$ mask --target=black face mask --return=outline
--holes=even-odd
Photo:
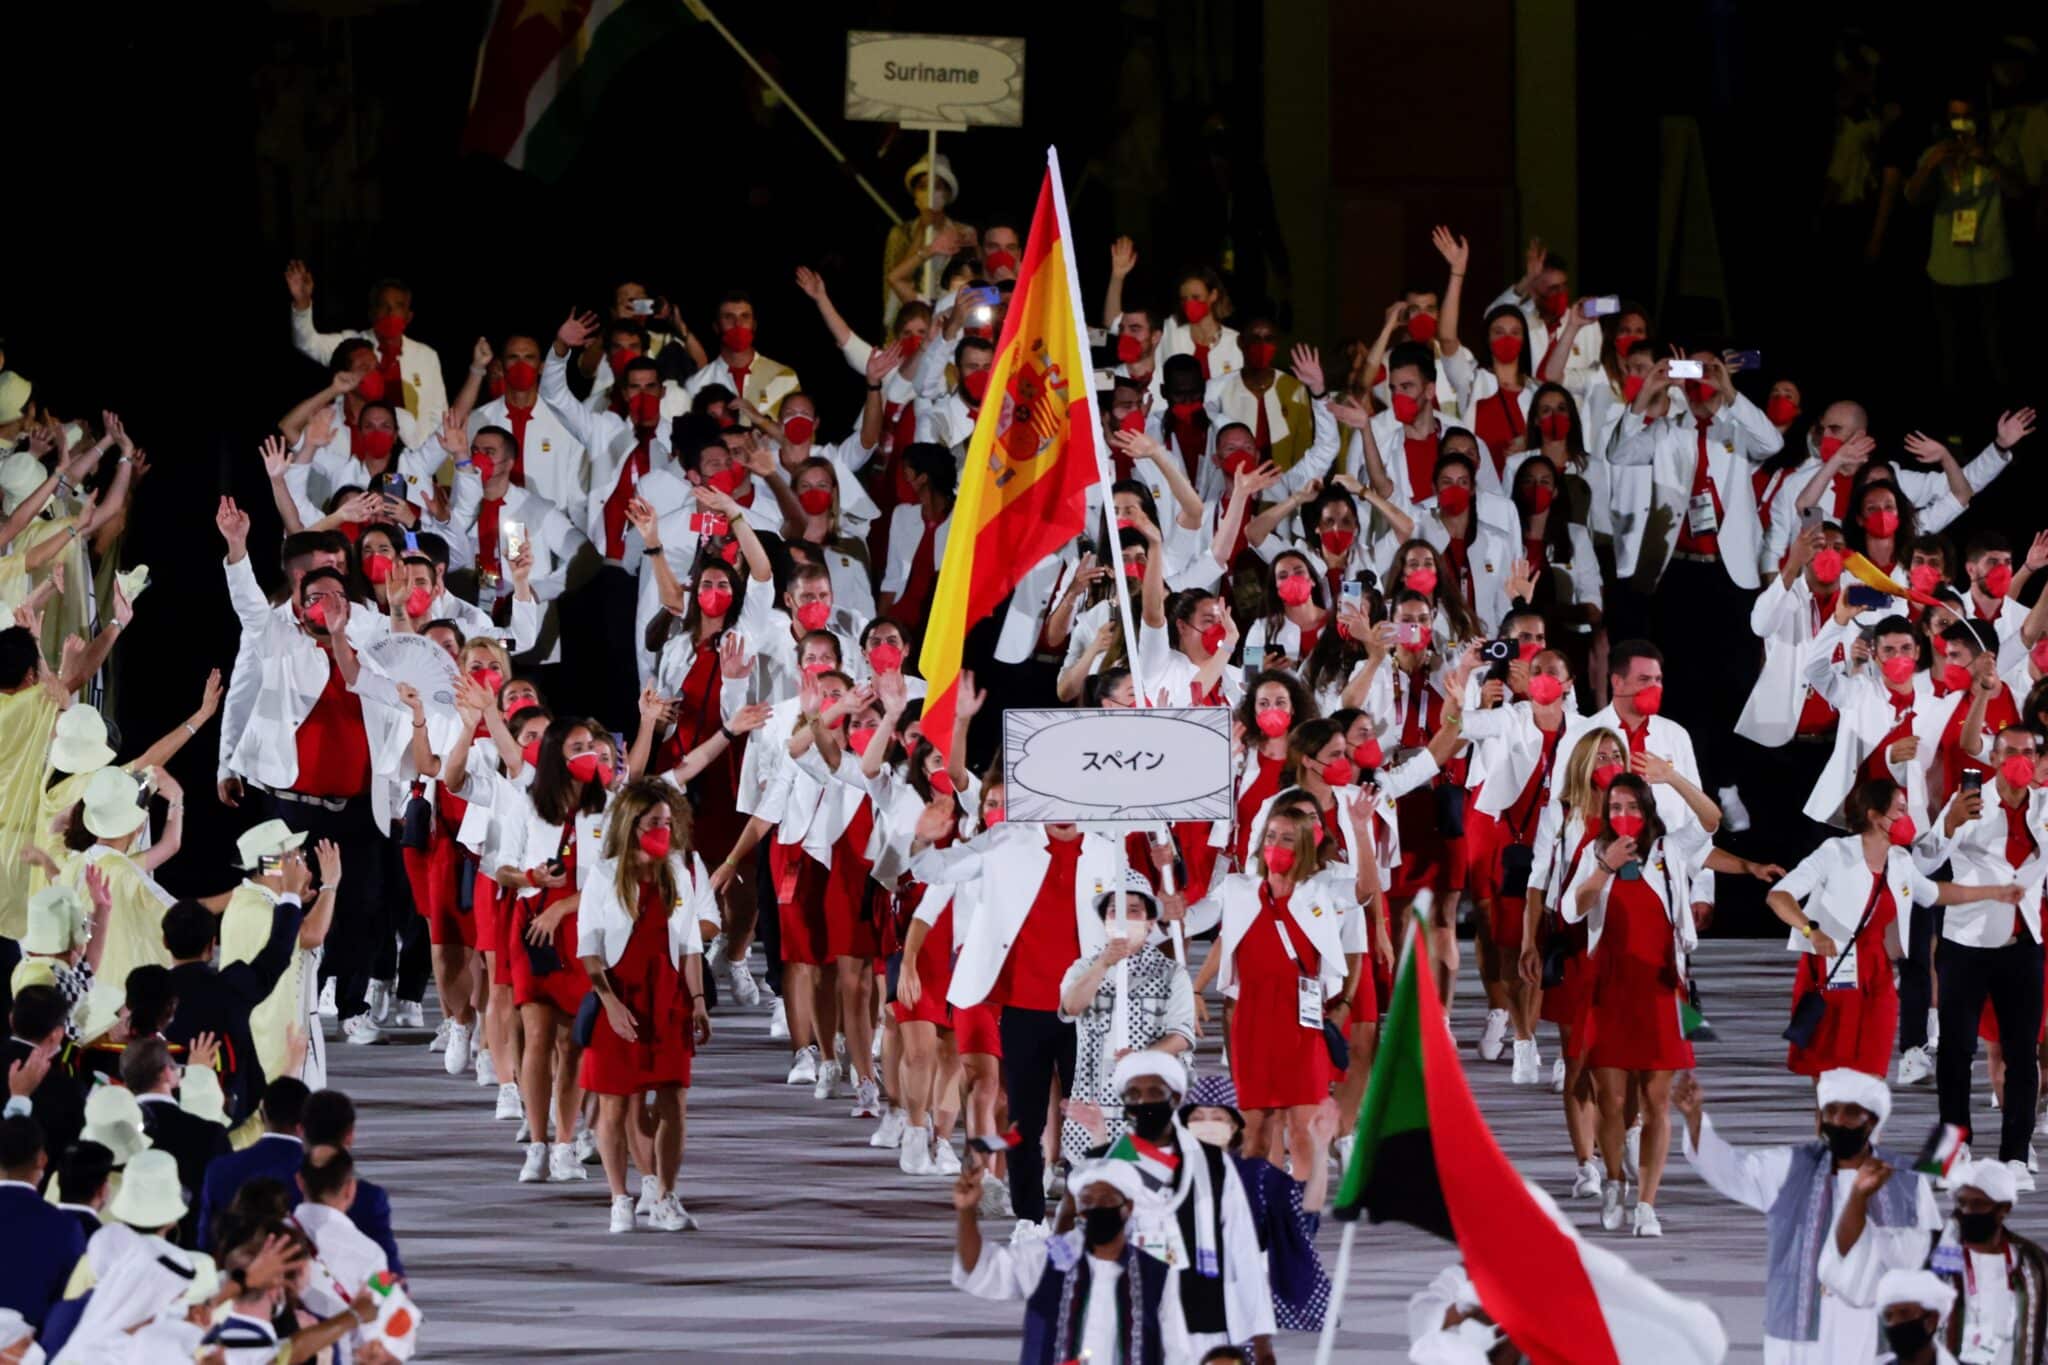
[[[1998,1213],[1994,1210],[1975,1213],[1956,1213],[1959,1234],[1964,1244],[1983,1245],[1992,1242],[1998,1235],[2000,1224]]]
[[[1821,1128],[1822,1139],[1827,1143],[1834,1158],[1839,1161],[1852,1159],[1865,1150],[1869,1142],[1870,1130],[1862,1126],[1848,1126],[1822,1123]]]
[[[1884,1325],[1884,1332],[1888,1346],[1899,1360],[1905,1360],[1915,1357],[1928,1346],[1931,1340],[1931,1335],[1923,1319],[1916,1318],[1904,1322]]]
[[[1114,1241],[1123,1233],[1125,1225],[1125,1214],[1120,1206],[1087,1207],[1081,1210],[1084,1240],[1089,1247],[1101,1247]]]
[[[1135,1135],[1150,1141],[1156,1141],[1170,1131],[1173,1112],[1171,1101],[1127,1103],[1124,1109],[1126,1119]]]

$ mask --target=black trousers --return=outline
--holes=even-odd
[[[638,579],[618,566],[608,564],[598,569],[589,582],[563,599],[560,612],[564,659],[576,661],[565,679],[574,683],[567,696],[554,699],[556,714],[583,715],[599,719],[607,728],[630,736],[637,724],[639,688],[634,620],[638,602]]]
[[[1074,1025],[1062,1022],[1056,1012],[1003,1007],[998,1029],[1003,1050],[1002,1069],[1010,1118],[1022,1139],[1008,1156],[1008,1183],[1013,1207],[1018,1219],[1040,1222],[1046,1213],[1043,1186],[1044,1162],[1041,1141],[1049,1110],[1051,1081],[1057,1072],[1064,1094],[1072,1094],[1076,1042]]]
[[[1761,645],[1747,625],[1755,593],[1735,585],[1722,563],[1675,559],[1666,568],[1654,599],[1650,636],[1665,656],[1666,701],[1662,713],[1691,732],[1703,788],[1710,797],[1735,776],[1730,746],[1721,739],[1731,733],[1758,670]]]
[[[333,840],[341,853],[343,873],[319,971],[320,980],[336,980],[337,1017],[344,1021],[367,1010],[366,995],[381,941],[389,942],[397,931],[385,862],[397,860],[395,848],[376,824],[368,795],[349,799],[339,811],[253,788],[247,806],[257,821],[278,818],[295,832],[305,832],[307,859],[317,867],[313,846],[322,840]],[[411,914],[409,897],[397,903]]]
[[[1914,905],[1912,941],[1906,945],[1908,956],[1898,960],[1898,992],[1900,1003],[1900,1022],[1898,1046],[1901,1051],[1926,1045],[1928,1038],[1928,1012],[1932,1004],[1934,944],[1940,935],[1946,907]],[[1935,880],[1945,880],[1948,875],[1945,868]]]
[[[424,1000],[424,993],[431,976],[430,936],[424,918],[419,914],[404,867],[398,827],[394,826],[383,857],[384,902],[392,908],[391,920],[394,933],[379,935],[371,975],[376,979],[393,983],[396,999],[417,1003]],[[453,1014],[454,1002],[441,1001],[443,1012]]]
[[[2035,1056],[2043,1008],[2043,947],[2023,932],[2016,940],[1999,948],[1975,948],[1944,939],[1939,948],[1940,1022],[1944,1037],[1937,1063],[1940,1120],[1970,1129],[1970,1091],[1979,1016],[1988,997],[2007,1055],[1998,1159],[2025,1161],[2035,1121],[2039,1079]],[[1973,1142],[1973,1156],[1983,1156],[1982,1144]]]

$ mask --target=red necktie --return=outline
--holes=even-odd
[[[496,574],[500,568],[498,560],[499,525],[503,499],[486,498],[481,504],[477,522],[478,550],[477,559],[478,568]]]
[[[1270,459],[1272,445],[1269,419],[1265,394],[1255,394],[1257,408],[1254,429],[1254,439],[1262,460]]]
[[[923,532],[913,556],[905,589],[895,604],[893,616],[906,630],[920,627],[927,608],[936,576],[935,551],[935,533],[943,518],[936,522],[927,516],[923,519]]]
[[[649,440],[642,437],[623,467],[614,488],[604,506],[604,522],[606,537],[606,558],[615,560],[623,558],[627,507],[634,496],[638,480],[649,472],[651,463]]]
[[[532,406],[521,408],[507,403],[507,415],[513,438],[514,451],[511,478],[512,483],[521,487],[525,486],[524,467],[524,449],[527,427],[533,412]]]

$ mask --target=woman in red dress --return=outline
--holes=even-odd
[[[1504,304],[1491,310],[1484,319],[1486,351],[1476,358],[1480,365],[1467,395],[1465,409],[1470,414],[1473,431],[1483,443],[1494,475],[1489,485],[1497,488],[1504,484],[1508,454],[1519,447],[1527,425],[1526,394],[1535,364],[1529,348],[1526,321],[1517,305]],[[1456,339],[1447,337],[1454,348]]]
[[[598,1099],[598,1145],[611,1195],[611,1232],[630,1232],[634,1225],[634,1196],[626,1191],[628,1128],[641,1116],[651,1122],[651,1153],[657,1189],[650,1220],[661,1231],[694,1228],[674,1189],[685,1141],[686,1103],[694,1050],[709,1040],[712,1031],[701,977],[704,928],[716,928],[718,911],[702,856],[688,853],[690,813],[680,788],[660,780],[642,780],[627,786],[611,805],[600,861],[586,882],[577,926],[577,953],[600,1005],[580,1067],[579,1083]]]
[[[1315,706],[1297,677],[1289,671],[1271,670],[1250,676],[1235,717],[1243,742],[1238,780],[1235,832],[1231,842],[1233,868],[1243,870],[1246,864],[1247,847],[1258,811],[1283,787],[1283,771],[1289,766],[1289,731],[1295,726],[1316,718]]]

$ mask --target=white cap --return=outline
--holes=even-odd
[[[906,189],[914,189],[913,182],[917,177],[935,169],[936,177],[947,185],[953,198],[957,199],[959,194],[958,182],[949,160],[943,153],[934,159],[921,157],[907,169],[904,180]]]
[[[1891,1094],[1884,1078],[1848,1068],[1836,1068],[1820,1074],[1816,1089],[1816,1107],[1821,1110],[1834,1103],[1851,1103],[1872,1114],[1880,1126],[1888,1119],[1891,1109]]]
[[[1993,1158],[1980,1158],[1970,1162],[1959,1164],[1949,1174],[1950,1189],[1960,1189],[1966,1186],[1977,1189],[1995,1204],[2011,1205],[2016,1203],[2018,1191],[2016,1176],[2004,1162]]]
[[[0,508],[10,514],[48,479],[49,471],[37,457],[25,450],[17,450],[0,461]]]
[[[1077,1205],[1080,1193],[1089,1185],[1106,1183],[1117,1189],[1126,1199],[1134,1204],[1141,1202],[1147,1193],[1143,1179],[1134,1163],[1122,1160],[1101,1159],[1081,1163],[1075,1167],[1068,1180],[1069,1189],[1075,1194]]]
[[[142,799],[142,788],[137,779],[119,768],[104,767],[93,773],[88,781],[83,796],[85,826],[90,833],[101,838],[119,838],[133,833],[146,822],[148,813]]]
[[[1953,1286],[1928,1269],[1894,1269],[1885,1272],[1879,1281],[1875,1305],[1879,1311],[1894,1305],[1910,1303],[1935,1312],[1945,1319],[1953,1304],[1955,1293]]]
[[[151,1230],[177,1223],[185,1216],[188,1206],[180,1183],[175,1158],[167,1151],[152,1149],[137,1154],[127,1165],[120,1187],[107,1207],[109,1216],[134,1228]]]
[[[1131,1051],[1117,1061],[1113,1071],[1112,1092],[1120,1098],[1127,1087],[1136,1080],[1148,1076],[1156,1076],[1163,1080],[1176,1099],[1186,1094],[1188,1086],[1186,1067],[1175,1054],[1149,1049]]]

